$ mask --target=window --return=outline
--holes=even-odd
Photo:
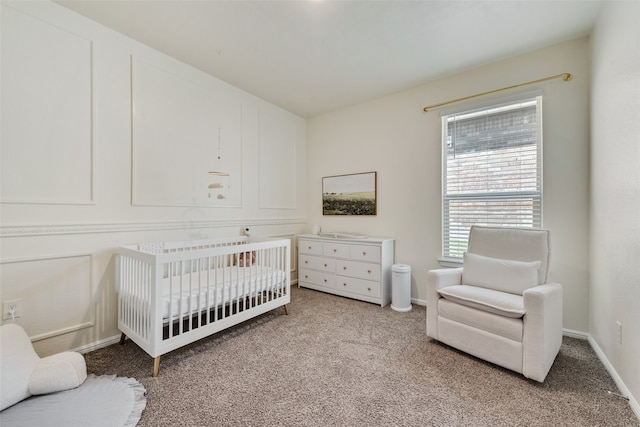
[[[443,137],[443,179],[442,183],[443,213],[443,261],[460,261],[467,248],[469,230],[472,224],[540,228],[541,224],[542,186],[542,132],[541,95],[513,102],[500,104],[478,109],[442,115]]]

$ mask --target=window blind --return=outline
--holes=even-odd
[[[542,147],[541,96],[516,102],[482,109],[451,114],[442,116],[443,132],[443,258],[448,259],[461,259],[467,247],[469,229],[473,224],[482,225],[540,228],[542,221]]]

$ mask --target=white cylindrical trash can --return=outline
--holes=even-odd
[[[407,312],[412,309],[411,300],[411,268],[409,265],[399,264],[394,264],[392,267],[392,301],[391,308],[396,311],[403,312]]]

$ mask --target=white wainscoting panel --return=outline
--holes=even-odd
[[[5,5],[1,5],[2,71],[1,144],[1,201],[5,203],[92,204],[94,199],[92,105],[92,42],[68,31],[32,17]]]
[[[290,269],[291,273],[297,273],[297,236],[294,234],[279,234],[277,235],[272,235],[269,237],[280,239],[290,239]]]
[[[12,260],[3,260],[0,264],[0,279],[2,283],[2,301],[20,299],[22,315],[14,321],[25,329],[32,340],[36,341],[67,333],[95,325],[95,312],[93,267],[92,254],[86,253]]]
[[[296,129],[290,118],[274,109],[261,109],[259,119],[259,207],[270,209],[296,209]]]
[[[133,186],[132,203],[136,205],[159,206],[228,206],[239,207],[242,202],[242,105],[236,100],[224,99],[217,91],[207,85],[196,82],[185,75],[177,75],[143,59],[132,57],[132,85],[133,163],[132,178]],[[220,172],[215,175],[208,172]]]

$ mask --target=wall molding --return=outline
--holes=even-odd
[[[3,28],[2,54],[12,66],[5,70],[3,65],[3,104],[6,97],[7,108],[3,109],[2,119],[4,123],[3,136],[12,153],[11,161],[3,160],[1,203],[14,204],[59,205],[96,205],[95,132],[94,42],[91,38],[33,14],[28,11],[10,6],[5,9],[3,13],[8,14],[7,29]],[[59,94],[65,94],[67,98],[64,109],[59,107]],[[14,53],[24,50],[30,51],[29,61]],[[16,113],[6,117],[4,110]],[[20,90],[24,86],[30,90]]]
[[[184,221],[128,222],[109,223],[57,224],[19,225],[0,226],[0,238],[27,237],[82,234],[136,232],[167,230],[213,228],[228,227],[265,226],[303,224],[307,222],[306,218],[294,218],[290,219],[240,219],[218,220]]]
[[[86,258],[85,273],[89,276],[81,281],[88,283],[87,298],[84,302],[79,302],[85,306],[79,306],[82,312],[88,314],[88,320],[77,322],[70,321],[65,324],[59,324],[57,328],[39,332],[30,336],[30,341],[35,342],[63,335],[84,329],[96,326],[96,308],[93,300],[95,293],[95,261],[93,252],[82,252],[80,253],[64,254],[8,259],[0,260],[0,266],[5,266],[13,264],[23,264],[52,261]],[[29,304],[29,302],[34,303],[33,299],[29,297],[35,294],[32,292],[33,288],[29,287],[32,283],[27,280],[27,288],[26,293],[22,289],[17,295],[19,298],[21,292],[25,295],[21,298],[27,297],[23,303]],[[24,320],[15,322],[26,328],[34,326],[33,320]],[[65,280],[52,280],[46,285],[50,288],[66,281],[70,278],[66,276]],[[12,287],[11,281],[4,277],[4,286]],[[46,279],[51,279],[55,277],[60,277],[58,272]],[[44,276],[40,276],[37,283],[41,282]],[[50,271],[41,267],[40,271]],[[74,270],[79,265],[73,265]],[[21,287],[26,283],[20,283]],[[52,326],[51,321],[48,326]],[[8,289],[4,288],[5,293]],[[12,294],[16,293],[15,289]],[[74,308],[79,307],[77,304]]]

